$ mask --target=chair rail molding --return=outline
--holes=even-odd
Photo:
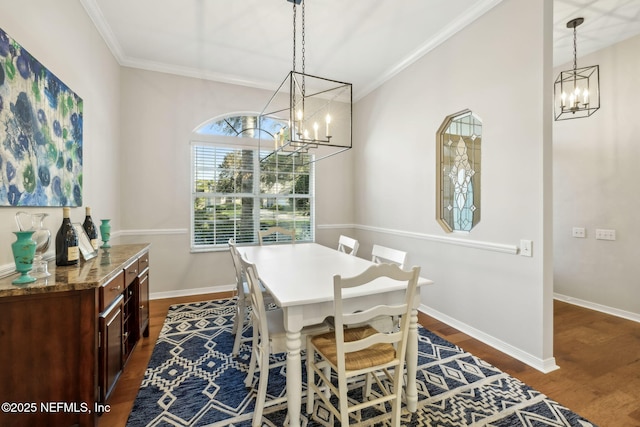
[[[472,248],[491,251],[508,254],[517,255],[520,251],[519,246],[491,242],[487,242],[446,236],[442,236],[416,232],[378,227],[359,224],[324,224],[316,226],[319,229],[340,229],[349,228],[406,237],[423,240],[436,242]]]
[[[185,228],[177,228],[175,229],[138,229],[122,230],[119,232],[121,236],[128,236],[151,235],[179,235],[188,234],[189,230]]]

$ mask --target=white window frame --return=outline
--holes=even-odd
[[[206,197],[215,198],[229,193],[208,193],[196,192],[196,179],[195,147],[206,146],[246,150],[249,149],[258,151],[258,144],[256,139],[219,135],[205,135],[193,133],[189,146],[190,152],[190,196],[189,200],[190,206],[190,244],[191,252],[204,252],[228,250],[227,242],[216,244],[195,244],[195,211],[194,207],[196,198]],[[260,225],[260,200],[266,198],[283,198],[290,199],[290,195],[279,196],[274,194],[268,194],[260,193],[260,156],[253,156],[253,170],[254,176],[252,193],[233,193],[233,197],[245,197],[254,199],[253,212],[254,235],[251,244],[258,244],[258,232]],[[309,236],[296,237],[296,242],[315,242],[315,162],[310,162],[309,167],[309,187],[308,192],[309,204]]]

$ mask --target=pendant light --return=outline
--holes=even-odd
[[[571,20],[566,24],[567,28],[573,28],[573,70],[562,71],[555,81],[554,90],[554,116],[556,121],[570,119],[581,118],[591,116],[594,112],[600,108],[599,77],[599,65],[577,68],[577,51],[576,28],[584,22],[584,18],[579,17]]]
[[[259,139],[261,153],[269,150],[267,156],[261,155],[262,162],[274,154],[294,155],[299,154],[310,154],[303,157],[306,162],[317,161],[352,148],[352,84],[307,74],[305,68],[305,37],[306,33],[305,18],[305,0],[286,0],[293,3],[293,68],[265,106],[260,117],[260,123],[268,123],[279,122],[284,124],[278,129],[272,129],[260,133],[274,136]],[[301,72],[297,71],[296,57],[297,21],[298,5],[302,9],[301,44]]]

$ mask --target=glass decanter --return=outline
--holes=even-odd
[[[48,265],[47,261],[43,260],[43,255],[49,247],[51,239],[51,231],[44,226],[44,221],[48,214],[44,213],[38,213],[32,214],[22,211],[16,212],[15,219],[20,231],[34,231],[32,239],[36,244],[35,254],[33,264],[33,269],[30,276],[41,278],[50,276],[48,269]]]

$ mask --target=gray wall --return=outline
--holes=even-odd
[[[640,265],[637,261],[637,243],[640,238],[640,231],[636,226],[636,214],[640,208],[637,185],[638,181],[638,161],[640,157],[640,122],[636,107],[640,93],[640,35],[579,59],[578,66],[600,65],[601,108],[588,118],[555,122],[554,127],[554,241],[556,257],[554,279],[556,292],[560,298],[569,298],[572,302],[640,321]],[[596,228],[616,229],[616,241],[595,240]],[[572,227],[586,228],[586,238],[572,238]],[[573,64],[566,64],[555,71],[570,69]]]
[[[543,370],[554,369],[552,316],[551,171],[551,37],[552,1],[508,0],[499,5],[358,103],[355,110],[355,160],[357,237],[361,240],[363,255],[377,242],[409,251],[409,264],[421,265],[423,276],[433,279],[436,284],[421,291],[426,311]],[[483,121],[482,164],[482,220],[470,233],[445,233],[435,220],[436,186],[435,133],[446,116],[467,108],[473,110]],[[533,258],[495,251],[503,247],[516,249],[522,239],[533,240]],[[512,19],[516,16],[528,16],[526,20]]]
[[[122,242],[145,241],[152,243],[151,257],[154,271],[150,290],[155,297],[231,289],[235,279],[228,250],[203,253],[191,253],[189,241],[190,217],[190,141],[194,130],[207,120],[226,114],[241,112],[259,113],[273,93],[269,91],[123,67],[121,92],[122,100],[121,117],[122,153],[121,186],[122,220],[121,238]],[[353,223],[353,211],[352,154],[348,152],[319,162],[316,171],[316,220],[318,224]],[[317,240],[323,240],[320,232]]]
[[[85,206],[91,206],[95,218],[111,218],[115,230],[120,229],[120,123],[119,119],[120,97],[120,68],[79,1],[52,2],[48,0],[11,1],[0,0],[0,27],[82,98],[84,107],[83,152],[83,195]],[[16,239],[12,232],[18,230],[14,219],[15,213],[23,208],[0,207],[0,273],[8,273],[14,270],[10,244]],[[45,224],[54,234],[62,221],[62,208],[27,208],[31,212],[44,212],[52,215],[45,220]],[[71,213],[72,221],[83,222],[85,214],[84,208],[74,208]],[[52,247],[48,255],[56,253]],[[8,103],[5,99],[5,109]]]

